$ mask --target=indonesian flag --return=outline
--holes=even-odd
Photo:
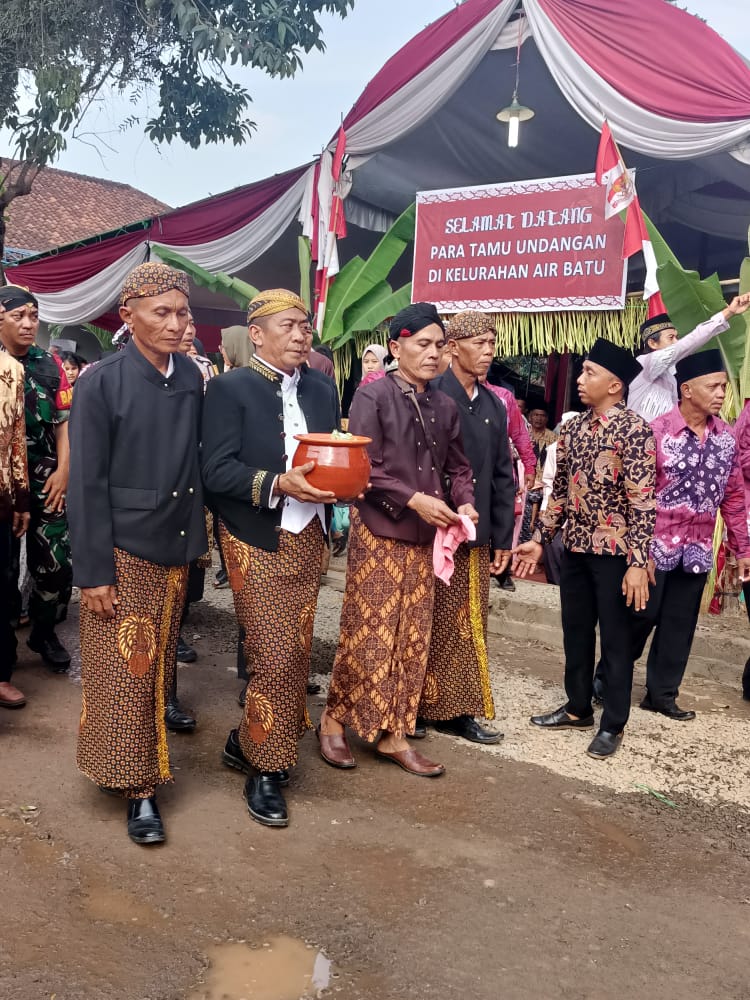
[[[332,158],[330,179],[325,177],[326,183],[330,183],[330,209],[327,227],[320,240],[316,276],[316,327],[322,334],[325,317],[327,296],[330,283],[339,270],[337,239],[346,237],[347,233],[343,202],[340,192],[343,166],[346,150],[346,135],[342,125],[339,131],[336,147]]]
[[[636,196],[634,185],[606,120],[603,124],[596,162],[596,182],[606,187],[605,219],[608,219],[630,206]]]
[[[643,253],[646,269],[643,298],[648,300],[659,293],[656,258],[640,205],[633,180],[625,165],[621,154],[606,120],[603,124],[596,162],[596,181],[606,187],[605,220],[626,209],[625,232],[622,256],[627,259],[639,251]],[[649,315],[656,314],[649,307]]]
[[[623,247],[623,258],[628,258],[640,250],[643,254],[646,270],[644,282],[643,299],[649,299],[660,292],[657,279],[657,263],[656,258],[637,195],[636,194],[627,209],[625,228],[625,235]]]

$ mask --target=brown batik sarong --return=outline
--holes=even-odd
[[[466,544],[461,544],[454,555],[454,570],[449,587],[437,579],[433,615],[432,636],[419,715],[430,720],[448,720],[463,714],[495,719],[495,712],[490,683],[486,640],[489,590],[489,549],[485,546],[470,549]]]
[[[82,704],[77,753],[77,768],[99,785],[122,790],[135,797],[152,794],[155,786],[172,780],[164,719],[165,704],[173,679],[178,636],[189,567],[167,567],[149,562],[115,548],[116,587],[119,601],[114,619],[102,620],[82,606],[80,615]]]
[[[351,728],[363,739],[373,741],[381,730],[400,735],[413,733],[425,672],[431,631],[434,582],[431,544],[419,545],[376,536],[365,526],[356,510],[352,509],[345,595],[342,609],[339,641],[326,709],[332,718]]]
[[[310,725],[306,709],[306,694],[313,629],[320,583],[320,569],[324,539],[320,520],[316,515],[300,534],[280,531],[278,551],[272,552],[239,541],[220,521],[220,538],[239,624],[245,631],[244,651],[249,675],[244,714],[239,729],[239,740],[244,755],[258,771],[271,772],[292,767],[297,761],[299,739]]]

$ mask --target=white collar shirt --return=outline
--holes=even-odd
[[[306,421],[297,397],[297,388],[300,378],[300,371],[296,368],[292,376],[277,368],[256,354],[255,359],[282,377],[281,387],[286,453],[286,471],[291,469],[294,456],[299,443],[295,439],[294,435],[307,433]],[[317,514],[325,532],[325,505],[301,502],[291,497],[284,497],[281,521],[281,528],[293,534],[300,534]],[[270,506],[275,507],[283,498],[272,495]]]

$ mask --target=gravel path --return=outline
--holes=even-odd
[[[676,723],[638,708],[642,687],[634,687],[633,709],[622,746],[616,756],[606,761],[594,761],[584,753],[593,732],[545,733],[528,724],[529,715],[558,707],[564,700],[561,653],[532,642],[523,643],[494,636],[489,644],[492,687],[497,708],[497,726],[506,734],[502,744],[492,747],[469,746],[470,751],[535,765],[565,777],[579,779],[620,793],[652,790],[670,797],[689,796],[710,804],[728,802],[750,811],[750,704],[742,702],[737,690],[696,678],[686,680],[680,701],[699,712],[694,722]],[[195,606],[182,634],[198,649],[201,658],[234,652],[237,632],[230,589],[216,590],[211,584],[213,573],[208,573],[204,601]],[[326,693],[337,642],[342,591],[324,583],[320,590],[311,660],[311,677],[322,685],[321,707]],[[77,635],[77,614],[60,631],[75,655],[70,677],[77,682],[80,668]],[[335,560],[334,567],[343,571],[345,560]],[[637,671],[636,682],[644,680]]]

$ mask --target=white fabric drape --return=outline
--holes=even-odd
[[[621,95],[597,74],[567,42],[542,10],[537,0],[524,0],[524,6],[537,47],[560,90],[577,113],[595,129],[600,131],[603,119],[607,118],[618,143],[643,154],[663,159],[687,159],[724,151],[732,151],[750,139],[750,120],[705,123],[681,121],[657,115],[642,108]]]
[[[519,18],[511,22],[506,23],[491,46],[491,51],[502,51],[516,48],[519,40],[519,27],[522,45],[528,38],[532,37],[532,31],[527,19],[522,13]]]
[[[40,318],[45,322],[68,325],[87,322],[100,316],[116,303],[124,280],[130,270],[146,260],[148,243],[144,240],[120,258],[92,277],[62,291],[38,294]]]
[[[379,149],[394,142],[417,127],[439,108],[473,70],[498,37],[520,0],[502,0],[488,15],[424,70],[347,130],[347,151],[352,158],[349,164],[350,168],[355,168]],[[328,148],[335,149],[335,139]]]
[[[246,225],[220,238],[203,244],[191,245],[171,245],[165,241],[159,241],[165,247],[185,257],[206,270],[235,273],[256,260],[270,248],[298,215],[314,166],[312,166],[262,214]]]

